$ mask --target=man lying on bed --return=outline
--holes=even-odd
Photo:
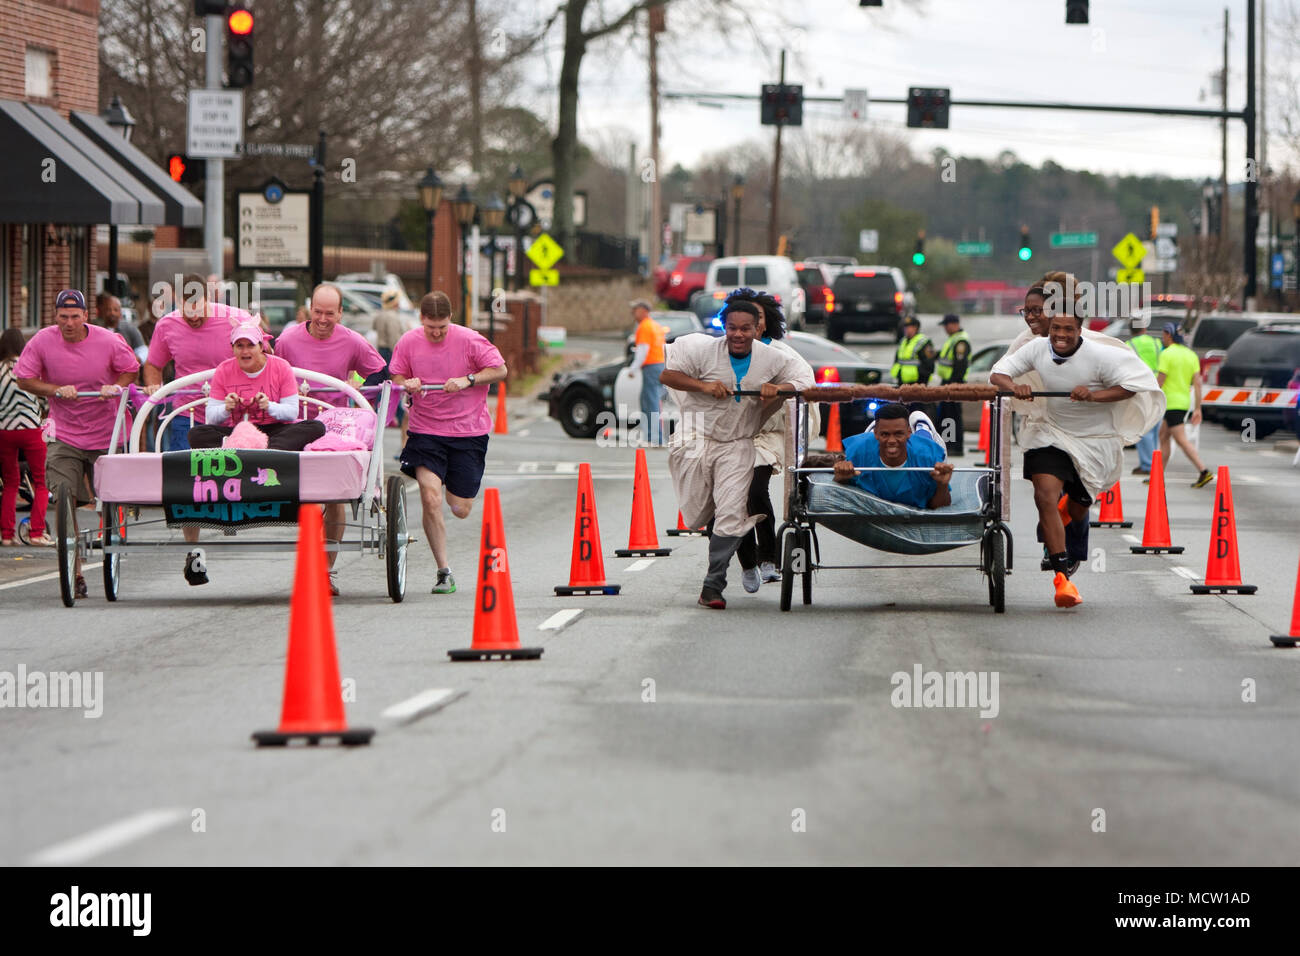
[[[324,435],[326,428],[318,421],[299,421],[300,407],[298,391],[289,362],[265,353],[262,346],[262,329],[256,324],[235,326],[231,333],[233,357],[221,362],[210,381],[210,392],[206,407],[206,424],[191,427],[189,445],[193,448],[218,448],[240,421],[246,420],[267,435],[269,449],[300,451],[308,444]]]
[[[845,459],[834,464],[834,481],[855,484],[879,498],[920,509],[933,509],[951,504],[950,483],[954,466],[946,460],[946,447],[928,416],[918,411],[909,415],[906,406],[896,403],[879,406],[873,427],[863,434],[847,437],[843,442]],[[856,474],[854,468],[883,468],[887,469],[907,467],[929,467],[932,471],[866,471]]]

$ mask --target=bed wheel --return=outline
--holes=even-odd
[[[986,572],[988,577],[989,601],[996,613],[1005,613],[1005,580],[1006,568],[1005,539],[999,531],[993,530],[986,540],[987,565]]]
[[[797,546],[798,532],[797,528],[789,528],[781,539],[782,543],[780,610],[784,612],[790,611],[792,600],[794,576],[793,566],[795,557],[793,552]]]
[[[75,530],[75,501],[66,486],[60,486],[56,499],[56,525],[59,580],[61,598],[65,607],[73,607],[75,603],[75,564],[78,542]]]
[[[385,486],[384,503],[386,514],[386,562],[388,593],[393,603],[399,603],[404,599],[407,567],[408,535],[404,485],[400,476],[389,476]]]
[[[109,553],[109,546],[116,540],[119,544],[125,541],[125,530],[126,514],[124,508],[104,502],[101,507],[102,541],[102,567],[105,596],[108,601],[116,602],[119,594],[121,553]]]

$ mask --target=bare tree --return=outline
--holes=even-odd
[[[1195,237],[1181,271],[1185,290],[1197,308],[1206,299],[1219,303],[1218,308],[1224,308],[1229,301],[1240,295],[1245,286],[1245,277],[1241,271],[1239,263],[1239,248],[1230,241],[1215,234],[1203,237]]]

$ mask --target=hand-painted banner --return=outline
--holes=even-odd
[[[299,456],[296,452],[213,448],[163,453],[162,498],[166,521],[169,526],[192,524],[232,527],[268,522],[296,523],[298,514],[299,484]]]

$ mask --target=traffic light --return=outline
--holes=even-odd
[[[803,85],[779,84],[764,84],[761,93],[761,125],[802,126]]]
[[[913,128],[949,128],[950,88],[909,88],[908,101],[908,115],[907,126]]]
[[[206,176],[206,159],[191,158],[184,154],[172,154],[168,157],[167,164],[168,173],[173,181],[183,184],[188,184],[205,181]]]
[[[1160,219],[1158,206],[1153,205],[1150,210],[1150,217],[1149,238],[1154,240],[1158,237]]]
[[[1066,24],[1089,24],[1089,5],[1088,0],[1067,0],[1066,5]]]
[[[1021,261],[1028,261],[1032,258],[1033,252],[1028,226],[1021,226],[1021,234],[1020,243],[1017,255]]]
[[[925,230],[920,230],[917,237],[912,258],[913,264],[917,266],[924,265],[926,258],[924,248]]]
[[[242,88],[252,85],[254,76],[253,47],[254,15],[246,8],[239,6],[229,10],[226,15],[227,35],[227,78],[226,89]]]

